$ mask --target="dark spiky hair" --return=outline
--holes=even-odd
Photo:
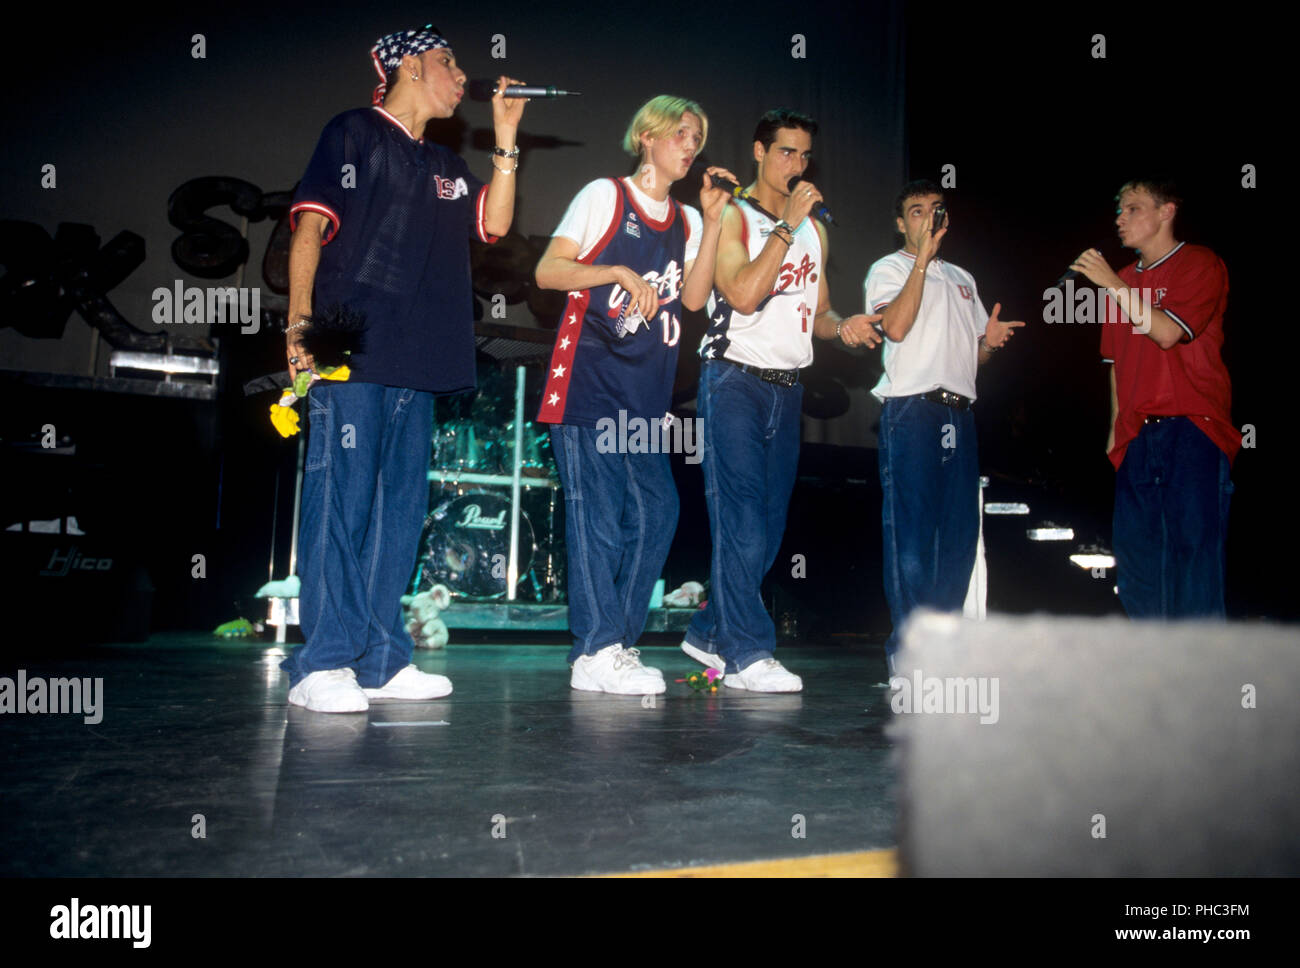
[[[943,196],[943,189],[936,183],[928,179],[915,179],[904,185],[900,193],[895,200],[894,213],[898,218],[905,218],[904,211],[906,201],[910,198],[936,194]]]
[[[761,143],[765,151],[770,149],[778,131],[782,129],[800,129],[808,132],[811,136],[817,133],[818,123],[810,117],[794,110],[782,108],[767,111],[760,119],[754,131],[753,141]]]

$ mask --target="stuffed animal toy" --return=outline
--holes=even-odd
[[[447,644],[449,637],[448,628],[438,614],[450,605],[451,597],[449,589],[445,585],[438,584],[414,596],[409,605],[407,628],[417,648],[434,650],[443,648]]]

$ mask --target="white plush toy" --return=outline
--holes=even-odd
[[[686,608],[697,606],[704,591],[704,586],[698,582],[688,581],[679,588],[663,596],[663,606],[668,607]]]
[[[298,598],[300,594],[300,581],[297,575],[290,575],[286,579],[268,582],[259,588],[254,597],[259,598]]]
[[[436,584],[426,591],[418,593],[410,600],[407,627],[416,647],[431,650],[443,648],[448,643],[449,635],[447,626],[439,616],[440,612],[448,607],[451,601],[451,594],[448,588],[440,584]]]

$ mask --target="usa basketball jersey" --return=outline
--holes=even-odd
[[[659,306],[654,320],[635,319],[629,295],[617,282],[569,293],[557,334],[537,421],[595,428],[602,418],[619,419],[620,410],[628,416],[660,421],[669,410],[680,336],[680,302],[687,234],[686,218],[679,204],[672,199],[663,221],[654,221],[642,211],[622,181],[615,178],[617,193],[613,217],[601,241],[579,261],[589,265],[626,265],[658,290]]]
[[[813,322],[818,306],[822,261],[821,240],[812,218],[805,218],[795,231],[770,294],[760,302],[754,313],[745,316],[732,308],[718,289],[714,288],[708,304],[709,325],[700,347],[700,356],[706,359],[722,358],[759,367],[790,370],[810,366],[813,360]],[[775,223],[748,204],[737,203],[742,219],[742,240],[752,261],[759,256]]]

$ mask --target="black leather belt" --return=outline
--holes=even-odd
[[[946,406],[963,410],[971,408],[973,400],[964,396],[938,387],[921,395],[925,399]]]
[[[1149,424],[1161,422],[1161,421],[1177,419],[1183,415],[1146,415],[1143,419],[1143,424]]]
[[[767,369],[737,362],[724,358],[717,358],[717,361],[731,365],[753,375],[766,382],[788,387],[796,385],[799,381],[799,370]]]

